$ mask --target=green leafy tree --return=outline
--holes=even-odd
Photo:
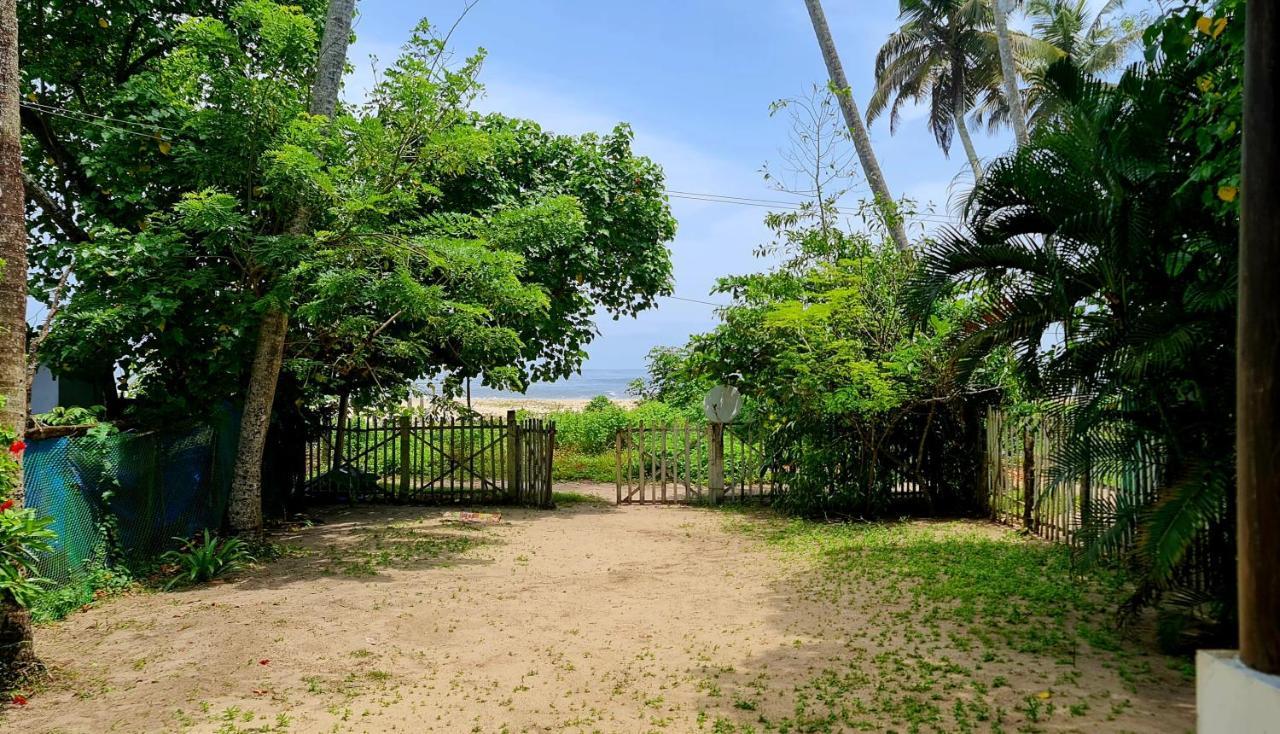
[[[91,4],[70,0],[41,0],[20,3],[22,125],[29,228],[32,234],[30,285],[32,296],[48,304],[48,316],[30,345],[32,356],[40,350],[51,319],[56,318],[72,284],[77,281],[73,248],[99,226],[136,231],[150,214],[171,206],[184,191],[190,191],[189,170],[174,161],[175,149],[181,146],[185,113],[175,102],[170,87],[155,82],[154,71],[178,48],[182,25],[194,17],[226,18],[234,4],[221,0],[105,0]],[[119,409],[110,363],[101,363],[84,376],[97,382],[114,408]],[[302,0],[295,4],[314,17],[323,7],[321,0]]]
[[[960,303],[941,304],[923,328],[914,328],[905,300],[905,287],[916,267],[913,254],[900,251],[882,234],[821,228],[812,220],[772,220],[786,243],[786,260],[769,272],[721,278],[715,290],[733,298],[716,330],[691,338],[688,373],[702,380],[735,384],[752,405],[745,421],[754,421],[767,431],[774,470],[791,472],[783,506],[804,514],[857,513],[865,515],[884,511],[898,482],[909,481],[927,489],[939,507],[956,505],[972,482],[962,478],[972,467],[952,460],[964,452],[964,399],[972,388],[953,379],[944,345],[965,307]]]
[[[705,396],[715,383],[705,376],[699,376],[694,373],[694,355],[690,347],[671,347],[659,346],[650,350],[646,357],[646,378],[634,380],[628,387],[628,393],[647,401],[658,401],[674,407],[697,419],[703,415],[702,404]]]
[[[188,187],[134,228],[100,224],[66,253],[76,262],[78,284],[48,337],[46,351],[59,369],[72,370],[98,363],[121,366],[139,412],[186,413],[216,397],[244,396],[251,351],[263,316],[274,308],[289,316],[283,355],[285,412],[353,393],[365,400],[396,397],[415,379],[445,374],[452,386],[475,375],[496,386],[522,388],[534,376],[564,375],[577,369],[595,332],[590,317],[598,306],[617,315],[635,314],[670,286],[670,260],[664,244],[674,232],[657,165],[633,155],[625,126],[606,136],[551,136],[528,122],[472,114],[480,56],[452,67],[444,43],[423,24],[365,105],[338,108],[332,117],[309,115],[307,93],[318,36],[316,21],[301,9],[264,0],[248,0],[222,18],[193,18],[176,31],[177,44],[137,81],[165,91],[168,113],[180,130],[164,156]],[[309,213],[305,232],[292,227],[301,209]]]
[[[440,207],[454,211],[494,212],[494,243],[500,248],[523,256],[527,268],[526,281],[538,284],[549,297],[549,309],[518,325],[524,347],[517,363],[521,381],[558,379],[576,372],[586,355],[585,346],[597,335],[593,317],[598,308],[616,320],[655,306],[657,296],[671,293],[672,265],[665,244],[675,235],[675,224],[665,200],[663,171],[655,162],[631,153],[633,134],[628,125],[620,125],[607,135],[565,136],[545,132],[534,122],[490,115],[473,119],[474,127],[491,141],[491,153],[476,166],[442,177]],[[575,208],[581,231],[549,230],[541,223]],[[458,376],[477,374],[463,370]]]

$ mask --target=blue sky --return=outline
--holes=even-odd
[[[605,131],[621,120],[634,125],[637,151],[664,166],[669,189],[753,198],[780,198],[759,175],[762,164],[777,160],[786,135],[786,120],[768,116],[771,101],[799,94],[827,78],[804,5],[800,0],[655,0],[628,2],[591,0],[480,0],[453,35],[453,45],[461,55],[483,46],[489,52],[481,78],[488,90],[480,108],[531,119],[558,133]],[[752,249],[769,239],[761,208],[675,199],[670,203],[680,229],[671,246],[678,296],[711,301],[707,293],[718,276],[761,269]],[[935,144],[920,115],[908,113],[892,137],[885,117],[877,121],[870,134],[892,192],[944,213],[954,195],[969,185],[962,153],[956,147],[949,160]],[[630,320],[599,319],[601,334],[589,348],[588,368],[640,368],[650,346],[682,344],[689,334],[706,330],[716,323],[711,306],[664,298],[659,307]],[[360,0],[356,40],[349,57],[357,71],[347,80],[346,97],[358,98],[372,81],[371,56],[389,64],[421,15],[448,27],[463,9],[464,0]],[[897,2],[826,0],[828,18],[856,98],[864,106],[872,85],[872,63],[880,44],[896,26]],[[1006,132],[992,138],[975,129],[975,141],[981,156],[992,157],[1010,148],[1013,138]]]

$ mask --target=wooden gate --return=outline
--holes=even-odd
[[[488,418],[440,421],[417,415],[384,416],[351,414],[322,426],[318,436],[308,444],[303,495],[320,500],[377,501],[434,504],[482,504],[513,503],[543,507],[552,507],[552,462],[555,438],[555,424],[536,420],[517,421],[512,411],[505,420]]]
[[[715,500],[743,500],[770,498],[779,487],[779,477],[760,440],[755,439],[747,432],[724,430],[722,448],[717,445],[715,428],[709,425],[684,424],[628,427],[618,431],[615,440],[615,456],[617,504],[680,503],[711,502],[710,487],[718,483],[723,486]]]

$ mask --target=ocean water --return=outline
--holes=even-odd
[[[628,397],[626,389],[633,380],[646,376],[644,370],[630,369],[595,369],[587,368],[582,373],[556,382],[532,384],[524,394],[494,390],[481,386],[478,381],[473,382],[471,394],[473,398],[493,397],[512,398],[524,397],[550,400],[588,398],[603,395],[612,398],[621,398]]]

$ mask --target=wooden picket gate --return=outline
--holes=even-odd
[[[779,478],[760,443],[748,433],[724,429],[722,447],[716,439],[716,426],[681,424],[630,427],[619,430],[615,439],[615,467],[618,504],[669,504],[770,498],[779,488]],[[716,498],[711,498],[710,487],[718,484],[723,486]]]
[[[511,411],[505,420],[485,417],[442,421],[418,415],[381,416],[352,414],[326,423],[308,444],[303,495],[312,499],[327,500],[437,504],[487,504],[510,503],[542,507],[552,507],[552,463],[555,441],[555,423],[532,419],[519,422]]]

